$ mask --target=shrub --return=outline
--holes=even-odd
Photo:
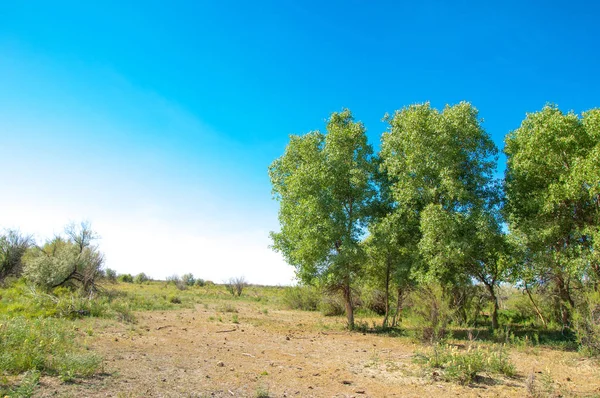
[[[416,337],[422,341],[431,343],[439,341],[446,337],[447,333],[447,326],[451,319],[453,311],[444,296],[442,287],[436,284],[427,284],[416,290],[410,295],[411,309],[416,325]]]
[[[195,285],[200,287],[204,287],[206,284],[205,280],[200,278],[197,278],[195,281]]]
[[[193,286],[195,282],[195,280],[193,274],[189,273],[185,273],[181,278],[182,283],[183,283],[188,286]]]
[[[120,274],[117,279],[119,282],[126,283],[133,283],[134,279],[132,275],[130,274]]]
[[[573,324],[575,333],[582,352],[587,355],[592,356],[600,356],[600,292],[588,293],[575,315]]]
[[[181,304],[182,302],[180,298],[177,296],[173,295],[169,297],[169,302],[175,304]]]
[[[27,249],[33,245],[33,237],[22,235],[18,230],[6,230],[3,235],[0,235],[0,282],[2,282],[5,278],[10,276],[15,277],[19,277],[22,272],[22,258]]]
[[[367,297],[365,301],[366,301],[366,308],[372,311],[378,315],[384,315],[386,310],[385,292],[376,289],[371,292]]]
[[[345,305],[342,297],[338,294],[334,294],[330,295],[325,295],[322,300],[320,304],[320,308],[321,313],[325,316],[339,316],[345,314]]]
[[[221,304],[216,308],[218,312],[237,313],[238,311],[235,307],[229,303],[225,303]]]
[[[227,290],[228,291],[235,297],[240,297],[243,291],[243,290],[248,284],[243,276],[241,277],[230,278],[229,281],[225,282],[225,286]]]
[[[117,280],[117,275],[116,271],[109,268],[106,268],[104,272],[104,276],[106,280],[112,283],[115,283]]]
[[[145,283],[149,281],[149,278],[144,272],[140,273],[135,276],[133,281],[138,284],[140,284]]]
[[[24,276],[33,283],[46,289],[50,289],[59,286],[81,289],[87,293],[97,291],[96,281],[102,274],[102,268],[104,261],[104,256],[92,242],[98,238],[87,223],[81,223],[80,227],[73,223],[65,228],[66,237],[58,236],[47,242],[42,248],[36,247],[28,251],[23,258],[24,268]]]
[[[292,287],[285,288],[283,295],[283,303],[290,309],[296,309],[308,311],[314,311],[318,310],[321,300],[321,293],[316,288],[309,286],[294,286]]]
[[[516,369],[502,346],[498,347],[485,348],[479,347],[469,347],[466,351],[462,351],[454,347],[442,344],[435,344],[429,354],[418,354],[414,357],[416,362],[429,369],[436,369],[441,370],[441,376],[443,380],[463,384],[468,384],[474,382],[479,373],[485,372],[493,374],[499,374],[511,377],[516,374]]]

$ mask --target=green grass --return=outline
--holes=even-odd
[[[71,321],[46,318],[30,319],[23,317],[8,318],[4,317],[0,319],[0,374],[7,375],[14,375],[36,370],[44,374],[59,376],[64,381],[69,381],[79,377],[88,377],[96,373],[101,364],[101,358],[95,354],[83,350],[78,343]]]
[[[461,350],[455,347],[443,344],[437,344],[427,353],[420,353],[415,356],[415,362],[421,365],[435,377],[440,377],[443,381],[454,382],[461,384],[470,384],[476,381],[478,376],[484,373],[513,377],[516,373],[516,369],[503,346],[474,346],[470,347],[466,350]]]

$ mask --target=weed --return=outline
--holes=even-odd
[[[441,370],[442,379],[446,381],[457,382],[460,384],[469,384],[475,381],[479,373],[485,372],[493,374],[499,374],[511,377],[516,374],[516,369],[514,365],[510,360],[503,346],[489,348],[479,347],[470,347],[465,351],[443,344],[435,344],[430,355],[420,354],[416,354],[415,361],[429,369],[436,369]]]

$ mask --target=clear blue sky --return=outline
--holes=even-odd
[[[253,283],[289,283],[294,272],[267,248],[269,230],[277,229],[277,205],[271,198],[266,166],[283,152],[289,135],[323,128],[326,116],[347,106],[365,123],[375,147],[384,128],[381,116],[409,104],[428,101],[438,108],[467,99],[479,109],[487,130],[501,148],[504,134],[517,127],[527,112],[539,110],[547,101],[577,112],[600,106],[600,9],[596,2],[520,2],[276,1],[151,1],[53,2],[29,0],[0,2],[0,165],[3,171],[0,200],[0,227],[18,227],[42,239],[60,230],[67,221],[89,219],[103,237],[100,243],[107,256],[107,266],[122,272],[146,272],[155,277],[187,272],[217,281],[243,274]]]

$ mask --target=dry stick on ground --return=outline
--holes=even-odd
[[[216,331],[216,333],[223,333],[236,331],[238,329],[232,329],[230,330],[224,330]]]
[[[171,327],[175,327],[172,325],[164,325],[166,326],[161,326],[156,328],[156,330],[159,330]]]

